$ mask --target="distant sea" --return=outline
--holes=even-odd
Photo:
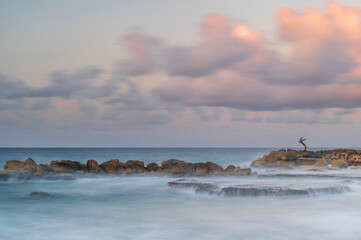
[[[237,165],[249,165],[251,161],[252,161],[274,149],[270,148],[0,148],[0,167],[3,167],[4,163],[8,160],[14,159],[23,161],[29,157],[30,157],[38,163],[49,163],[53,160],[69,160],[78,161],[84,163],[89,159],[96,159],[99,163],[113,159],[118,159],[122,162],[129,160],[140,160],[146,163],[154,162],[161,164],[162,161],[173,158],[191,162],[203,162],[212,161],[224,167],[228,166],[230,164]]]

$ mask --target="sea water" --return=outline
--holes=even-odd
[[[328,194],[312,196],[276,197],[238,197],[230,198],[213,195],[197,194],[193,190],[168,188],[167,183],[178,178],[164,177],[106,177],[90,179],[81,178],[71,181],[62,181],[32,180],[23,182],[14,180],[0,183],[0,240],[89,240],[102,239],[106,240],[121,239],[161,240],[172,239],[178,240],[191,239],[207,240],[234,239],[360,239],[361,213],[361,181],[356,178],[349,181],[339,178],[260,178],[256,176],[244,177],[206,177],[192,178],[204,181],[250,184],[319,184],[348,184],[353,191],[340,194]],[[238,165],[247,165],[250,161],[268,153],[271,149],[9,149],[1,149],[1,161],[15,159],[23,160],[29,156],[39,163],[47,163],[54,159],[70,159],[84,162],[91,157],[101,162],[113,158],[117,158],[122,161],[129,159],[160,162],[169,158],[176,158],[188,161],[214,161],[225,167],[230,163]],[[35,191],[47,192],[51,194],[51,198],[30,198],[29,193]]]

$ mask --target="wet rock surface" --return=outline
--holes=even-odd
[[[271,185],[249,184],[231,184],[224,186],[226,184],[221,182],[218,186],[217,183],[208,182],[204,182],[196,180],[188,179],[179,179],[179,180],[168,182],[168,186],[174,189],[193,189],[197,193],[203,193],[227,197],[270,197],[293,196],[314,196],[320,194],[340,194],[346,192],[350,192],[351,190],[350,186],[339,184],[317,184],[291,185],[293,184],[277,186]]]

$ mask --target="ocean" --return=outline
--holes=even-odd
[[[361,182],[358,177],[351,180],[333,177],[319,178],[309,178],[305,177],[287,178],[277,177],[261,178],[255,175],[244,177],[191,177],[191,179],[222,184],[295,185],[310,184],[316,186],[320,184],[347,184],[353,191],[340,194],[319,194],[311,196],[255,197],[228,197],[195,193],[190,189],[171,189],[166,184],[179,178],[166,176],[80,178],[71,181],[57,180],[35,180],[25,181],[11,180],[0,183],[0,240],[124,240],[128,239],[151,240],[183,240],[195,239],[199,240],[280,239],[360,239],[361,211]],[[38,163],[48,163],[52,160],[68,159],[84,162],[92,158],[100,162],[115,158],[124,161],[131,159],[161,163],[164,159],[175,158],[191,162],[212,161],[224,166],[231,164],[249,167],[250,162],[273,150],[268,148],[111,148],[1,148],[0,153],[0,167],[9,159],[24,160],[30,156]],[[51,198],[30,198],[29,193],[36,191],[49,192]],[[347,173],[354,171],[350,168]]]

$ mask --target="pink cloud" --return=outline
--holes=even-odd
[[[339,107],[346,108],[354,108],[361,105],[361,55],[360,51],[361,27],[361,13],[359,9],[345,7],[335,2],[329,2],[325,14],[314,8],[301,12],[290,9],[280,9],[277,13],[277,20],[279,25],[280,39],[291,45],[293,50],[288,58],[283,59],[279,53],[269,48],[264,42],[265,37],[259,32],[251,29],[243,24],[234,24],[229,18],[218,15],[207,16],[202,26],[201,41],[197,45],[177,48],[181,50],[172,53],[177,61],[171,62],[167,67],[168,73],[179,77],[171,77],[165,85],[156,91],[163,100],[172,101],[191,106],[220,106],[250,110],[314,109]]]

